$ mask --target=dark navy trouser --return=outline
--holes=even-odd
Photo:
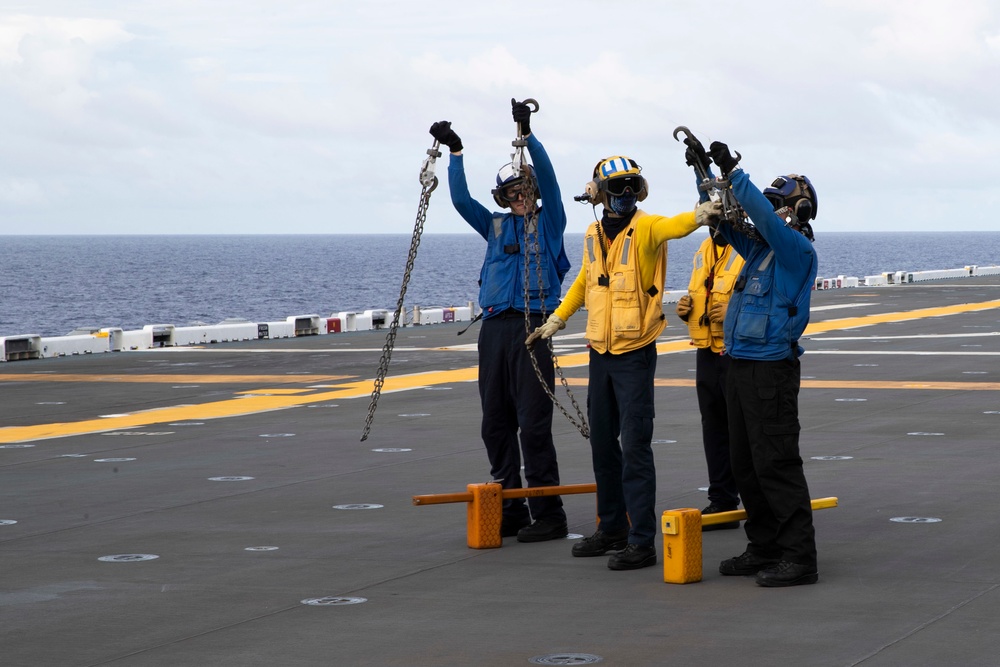
[[[523,453],[525,479],[528,487],[560,485],[556,452],[551,432],[553,405],[534,372],[525,342],[526,334],[524,313],[509,310],[483,320],[478,343],[479,355],[479,387],[483,414],[481,431],[491,467],[492,479],[502,479],[501,486],[506,489],[522,488],[520,470]],[[526,523],[529,518],[536,520],[544,518],[566,519],[561,496],[531,497],[526,506],[523,499],[505,499],[503,505],[503,517],[506,522]],[[540,342],[534,346],[534,354],[550,390],[554,383],[554,369],[548,346]],[[543,323],[540,315],[531,315],[531,330]]]
[[[602,531],[611,533],[623,530],[631,523],[629,543],[652,547],[659,528],[655,514],[656,477],[651,444],[654,418],[653,387],[657,356],[655,342],[639,349],[616,355],[590,350],[588,396],[587,400],[593,463],[597,492],[598,515]]]
[[[710,503],[725,509],[735,509],[739,503],[738,489],[731,469],[728,415],[726,404],[726,377],[730,358],[706,348],[698,348],[696,352],[696,389],[701,418],[703,441],[709,480],[708,498]]]
[[[799,451],[798,393],[800,385],[800,365],[798,359],[767,361],[731,359],[727,382],[727,398],[729,414],[732,468],[748,517],[744,527],[749,543],[747,550],[759,556],[777,558],[804,565],[815,565],[817,558],[810,496]]]

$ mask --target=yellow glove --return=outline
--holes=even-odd
[[[526,346],[531,347],[538,338],[545,339],[550,339],[557,331],[565,328],[566,324],[560,317],[553,313],[548,318],[544,324],[538,327],[526,338],[525,342]]]
[[[697,226],[705,226],[716,222],[722,216],[723,210],[721,202],[711,201],[700,203],[695,209]]]
[[[728,305],[727,303],[717,302],[712,305],[709,310],[709,318],[710,322],[719,325],[723,324]]]
[[[688,320],[692,307],[692,301],[690,295],[686,294],[681,297],[676,306],[676,312],[680,319],[685,322]]]

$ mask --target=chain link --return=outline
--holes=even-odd
[[[527,336],[532,333],[530,314],[530,259],[532,252],[536,259],[536,276],[539,289],[539,299],[543,324],[546,318],[544,283],[540,258],[540,236],[535,198],[536,185],[533,173],[525,169],[524,179],[525,205],[523,245],[524,249],[524,282],[525,328]],[[559,377],[562,386],[566,392],[579,419],[579,424],[563,406],[550,388],[540,368],[533,348],[529,348],[528,352],[535,374],[547,396],[573,426],[577,428],[584,439],[589,439],[589,426],[578,404],[558,363],[551,337],[545,341],[550,352],[554,370]],[[534,229],[534,241],[531,240],[531,228]]]
[[[401,289],[393,317],[382,352],[362,436],[360,441],[364,442],[368,437],[393,350],[397,331],[403,311],[404,299],[413,268],[429,205],[431,192],[437,187],[438,181],[433,172],[435,158],[441,156],[437,149],[439,142],[435,142],[434,147],[426,152],[430,155],[424,162],[420,177],[422,188],[413,234],[403,277]]]

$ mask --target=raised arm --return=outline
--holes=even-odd
[[[729,178],[736,197],[753,222],[758,231],[775,253],[775,260],[797,275],[808,273],[813,262],[813,247],[809,240],[799,232],[787,225],[774,211],[773,205],[764,196],[760,189],[751,182],[748,174],[739,167],[731,173]]]
[[[485,239],[488,239],[488,233],[492,223],[492,212],[470,196],[466,179],[463,155],[453,153],[450,157],[448,172],[449,176],[449,188],[453,205],[463,219]]]
[[[544,230],[546,234],[558,237],[564,233],[567,225],[567,215],[561,197],[561,193],[552,164],[543,146],[533,133],[527,136],[527,146],[535,171],[539,191],[542,201],[545,217],[552,228]]]
[[[451,123],[447,121],[440,121],[433,124],[429,130],[431,135],[440,143],[449,147],[450,157],[448,171],[449,179],[449,189],[453,205],[464,220],[486,240],[492,217],[491,212],[472,198],[469,192],[464,169],[463,145],[460,138],[451,127]]]

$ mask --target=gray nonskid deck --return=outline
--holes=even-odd
[[[529,545],[508,538],[500,550],[467,549],[464,504],[413,507],[412,495],[464,491],[467,483],[488,481],[489,469],[479,436],[480,401],[475,381],[453,382],[382,394],[369,440],[359,442],[370,398],[305,400],[287,409],[214,419],[185,419],[111,431],[4,444],[0,452],[0,519],[18,522],[0,526],[0,663],[14,665],[524,665],[537,658],[577,665],[592,655],[607,665],[994,665],[1000,652],[1000,578],[994,566],[1000,535],[993,513],[1000,460],[996,453],[1000,309],[992,309],[814,334],[804,340],[801,448],[812,497],[838,496],[840,507],[815,513],[820,562],[820,584],[783,590],[758,588],[750,578],[719,576],[717,563],[744,550],[742,530],[704,534],[704,581],[686,585],[663,584],[662,564],[634,572],[611,572],[604,558],[570,558],[571,539]],[[66,424],[172,406],[228,402],[241,391],[318,397],[348,380],[302,381],[300,376],[347,376],[370,381],[378,364],[385,331],[8,363],[0,369],[3,426]],[[659,510],[706,505],[706,481],[691,351],[659,356],[655,431]],[[812,322],[1000,299],[1000,279],[974,278],[890,287],[815,292]],[[476,349],[436,349],[474,343],[478,327],[457,338],[462,323],[400,329],[389,376],[475,367]],[[557,412],[554,427],[563,483],[593,482],[588,442]],[[565,496],[571,533],[588,534],[594,530],[594,497]],[[65,378],[74,375],[189,375],[183,382],[132,383]],[[586,400],[586,366],[565,369],[581,407]],[[198,382],[189,376],[263,376],[260,382]],[[685,335],[671,312],[665,338]],[[156,559],[101,561],[101,556],[156,555]],[[582,331],[583,314],[571,319],[566,335]],[[582,344],[580,337],[558,339],[559,346]],[[23,378],[51,374],[52,381]]]

